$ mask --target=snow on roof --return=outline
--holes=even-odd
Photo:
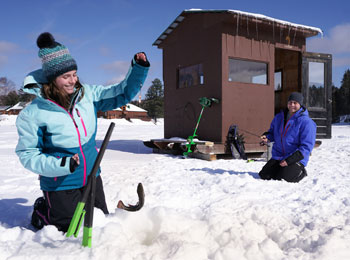
[[[177,17],[168,27],[157,39],[157,40],[152,44],[156,46],[159,45],[162,41],[166,39],[169,34],[186,18],[182,15],[188,13],[201,13],[220,12],[224,13],[226,12],[240,15],[258,19],[261,20],[269,21],[277,24],[281,24],[286,26],[293,27],[306,30],[310,30],[320,34],[323,35],[323,31],[320,28],[309,26],[293,23],[286,21],[274,18],[260,14],[252,13],[236,10],[226,9],[228,10],[218,10],[212,9],[208,10],[196,9],[186,9],[179,15]]]
[[[21,110],[25,108],[30,102],[29,103],[27,102],[19,102],[13,106],[8,108],[6,111],[15,110]]]
[[[147,112],[147,111],[137,106],[130,103],[129,102],[126,106],[126,111],[131,112]],[[116,110],[121,111],[121,108],[116,108],[118,109],[113,109]]]

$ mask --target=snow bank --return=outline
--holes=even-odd
[[[249,259],[315,259],[319,260],[340,259],[350,259],[350,196],[350,125],[336,125],[332,127],[333,137],[329,140],[322,140],[322,145],[313,151],[307,170],[309,176],[297,184],[280,181],[262,181],[257,174],[264,164],[263,160],[248,163],[243,160],[219,160],[210,162],[194,159],[182,159],[176,156],[155,154],[141,142],[163,137],[163,123],[99,119],[98,141],[100,145],[111,120],[117,123],[101,166],[107,201],[111,214],[106,217],[99,209],[95,210],[92,249],[81,247],[82,231],[77,238],[67,238],[52,226],[47,226],[36,233],[29,224],[34,200],[41,195],[37,176],[23,168],[14,152],[17,140],[15,117],[1,117],[0,124],[0,178],[1,182],[0,199],[0,259],[137,259],[161,260],[165,259],[194,260],[211,259],[216,260]],[[144,208],[140,212],[130,213],[115,208],[119,199],[132,204],[137,201],[136,187],[140,181],[144,184],[146,199]]]

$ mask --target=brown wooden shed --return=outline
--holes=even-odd
[[[257,149],[259,140],[254,134],[259,135],[267,130],[275,113],[286,107],[287,99],[291,92],[298,91],[303,93],[305,106],[309,109],[311,116],[317,123],[318,138],[331,137],[331,54],[306,53],[306,38],[322,33],[321,29],[287,22],[262,15],[232,10],[206,10],[190,9],[182,12],[157,39],[153,44],[163,50],[163,72],[165,103],[164,138],[179,137],[186,138],[192,134],[201,108],[199,97],[216,97],[221,102],[205,109],[197,133],[199,139],[221,143],[225,143],[228,130],[231,124],[236,124],[243,134],[248,148]]]

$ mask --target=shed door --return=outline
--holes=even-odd
[[[305,102],[304,103],[308,110],[311,118],[314,120],[317,125],[317,138],[331,138],[331,131],[332,113],[331,109],[332,105],[332,57],[330,54],[310,53],[308,52],[303,54],[302,63],[302,90]]]

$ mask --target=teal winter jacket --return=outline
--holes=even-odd
[[[40,186],[42,190],[49,191],[66,190],[80,188],[86,185],[88,177],[98,153],[95,140],[97,128],[97,110],[105,111],[114,109],[124,105],[133,99],[145,81],[149,69],[134,62],[123,81],[116,85],[102,86],[82,84],[85,93],[80,99],[81,91],[76,91],[77,96],[70,112],[53,101],[43,98],[40,93],[41,85],[48,82],[41,69],[30,73],[25,79],[23,88],[25,92],[38,96],[18,115],[16,123],[19,139],[16,149],[16,153],[25,168],[40,175]],[[81,162],[74,172],[70,172],[70,157],[77,153]]]

